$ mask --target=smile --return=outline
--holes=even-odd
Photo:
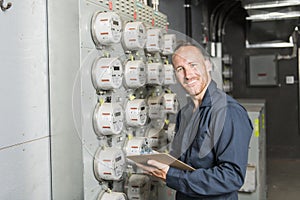
[[[185,82],[185,84],[189,86],[190,85],[194,85],[192,84],[196,83],[197,80],[193,80],[189,82]]]

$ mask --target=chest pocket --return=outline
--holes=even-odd
[[[191,147],[189,154],[190,159],[189,160],[191,165],[195,168],[208,168],[212,166],[215,162],[215,158],[213,150],[213,142],[211,136],[210,130],[206,127],[201,127],[198,131],[197,135]]]

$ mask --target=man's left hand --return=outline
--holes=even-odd
[[[165,164],[159,162],[155,160],[148,160],[147,163],[148,165],[137,164],[137,166],[143,169],[146,173],[154,176],[163,180],[164,181],[166,181],[166,176],[169,169],[169,166]]]

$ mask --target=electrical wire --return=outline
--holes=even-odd
[[[236,9],[241,7],[241,2],[239,1],[237,1],[234,3],[229,7],[228,8],[226,12],[219,22],[218,27],[217,35],[219,43],[220,42],[222,42],[222,31],[225,25],[225,21],[227,23],[228,20],[230,16],[233,12],[235,12]]]
[[[214,25],[217,30],[215,31],[216,33],[216,40],[217,42],[221,42],[220,39],[220,34],[222,26],[223,21],[224,19],[237,4],[239,4],[239,1],[231,1],[229,4],[225,5],[224,10],[223,8],[221,13],[220,11],[220,14],[218,18],[218,19]]]
[[[209,40],[212,40],[210,41],[215,42],[216,35],[214,30],[214,26],[215,16],[218,12],[219,14],[219,11],[224,4],[225,4],[226,0],[225,0],[221,2],[215,7],[215,8],[212,12],[211,16],[210,14],[209,30]]]

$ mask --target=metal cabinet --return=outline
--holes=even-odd
[[[240,190],[239,195],[239,200],[265,200],[267,197],[266,172],[266,138],[265,115],[265,101],[258,99],[240,99],[239,102],[245,107],[252,122],[253,126],[253,133],[252,137],[250,141],[248,159],[248,165],[246,177],[244,184]]]

